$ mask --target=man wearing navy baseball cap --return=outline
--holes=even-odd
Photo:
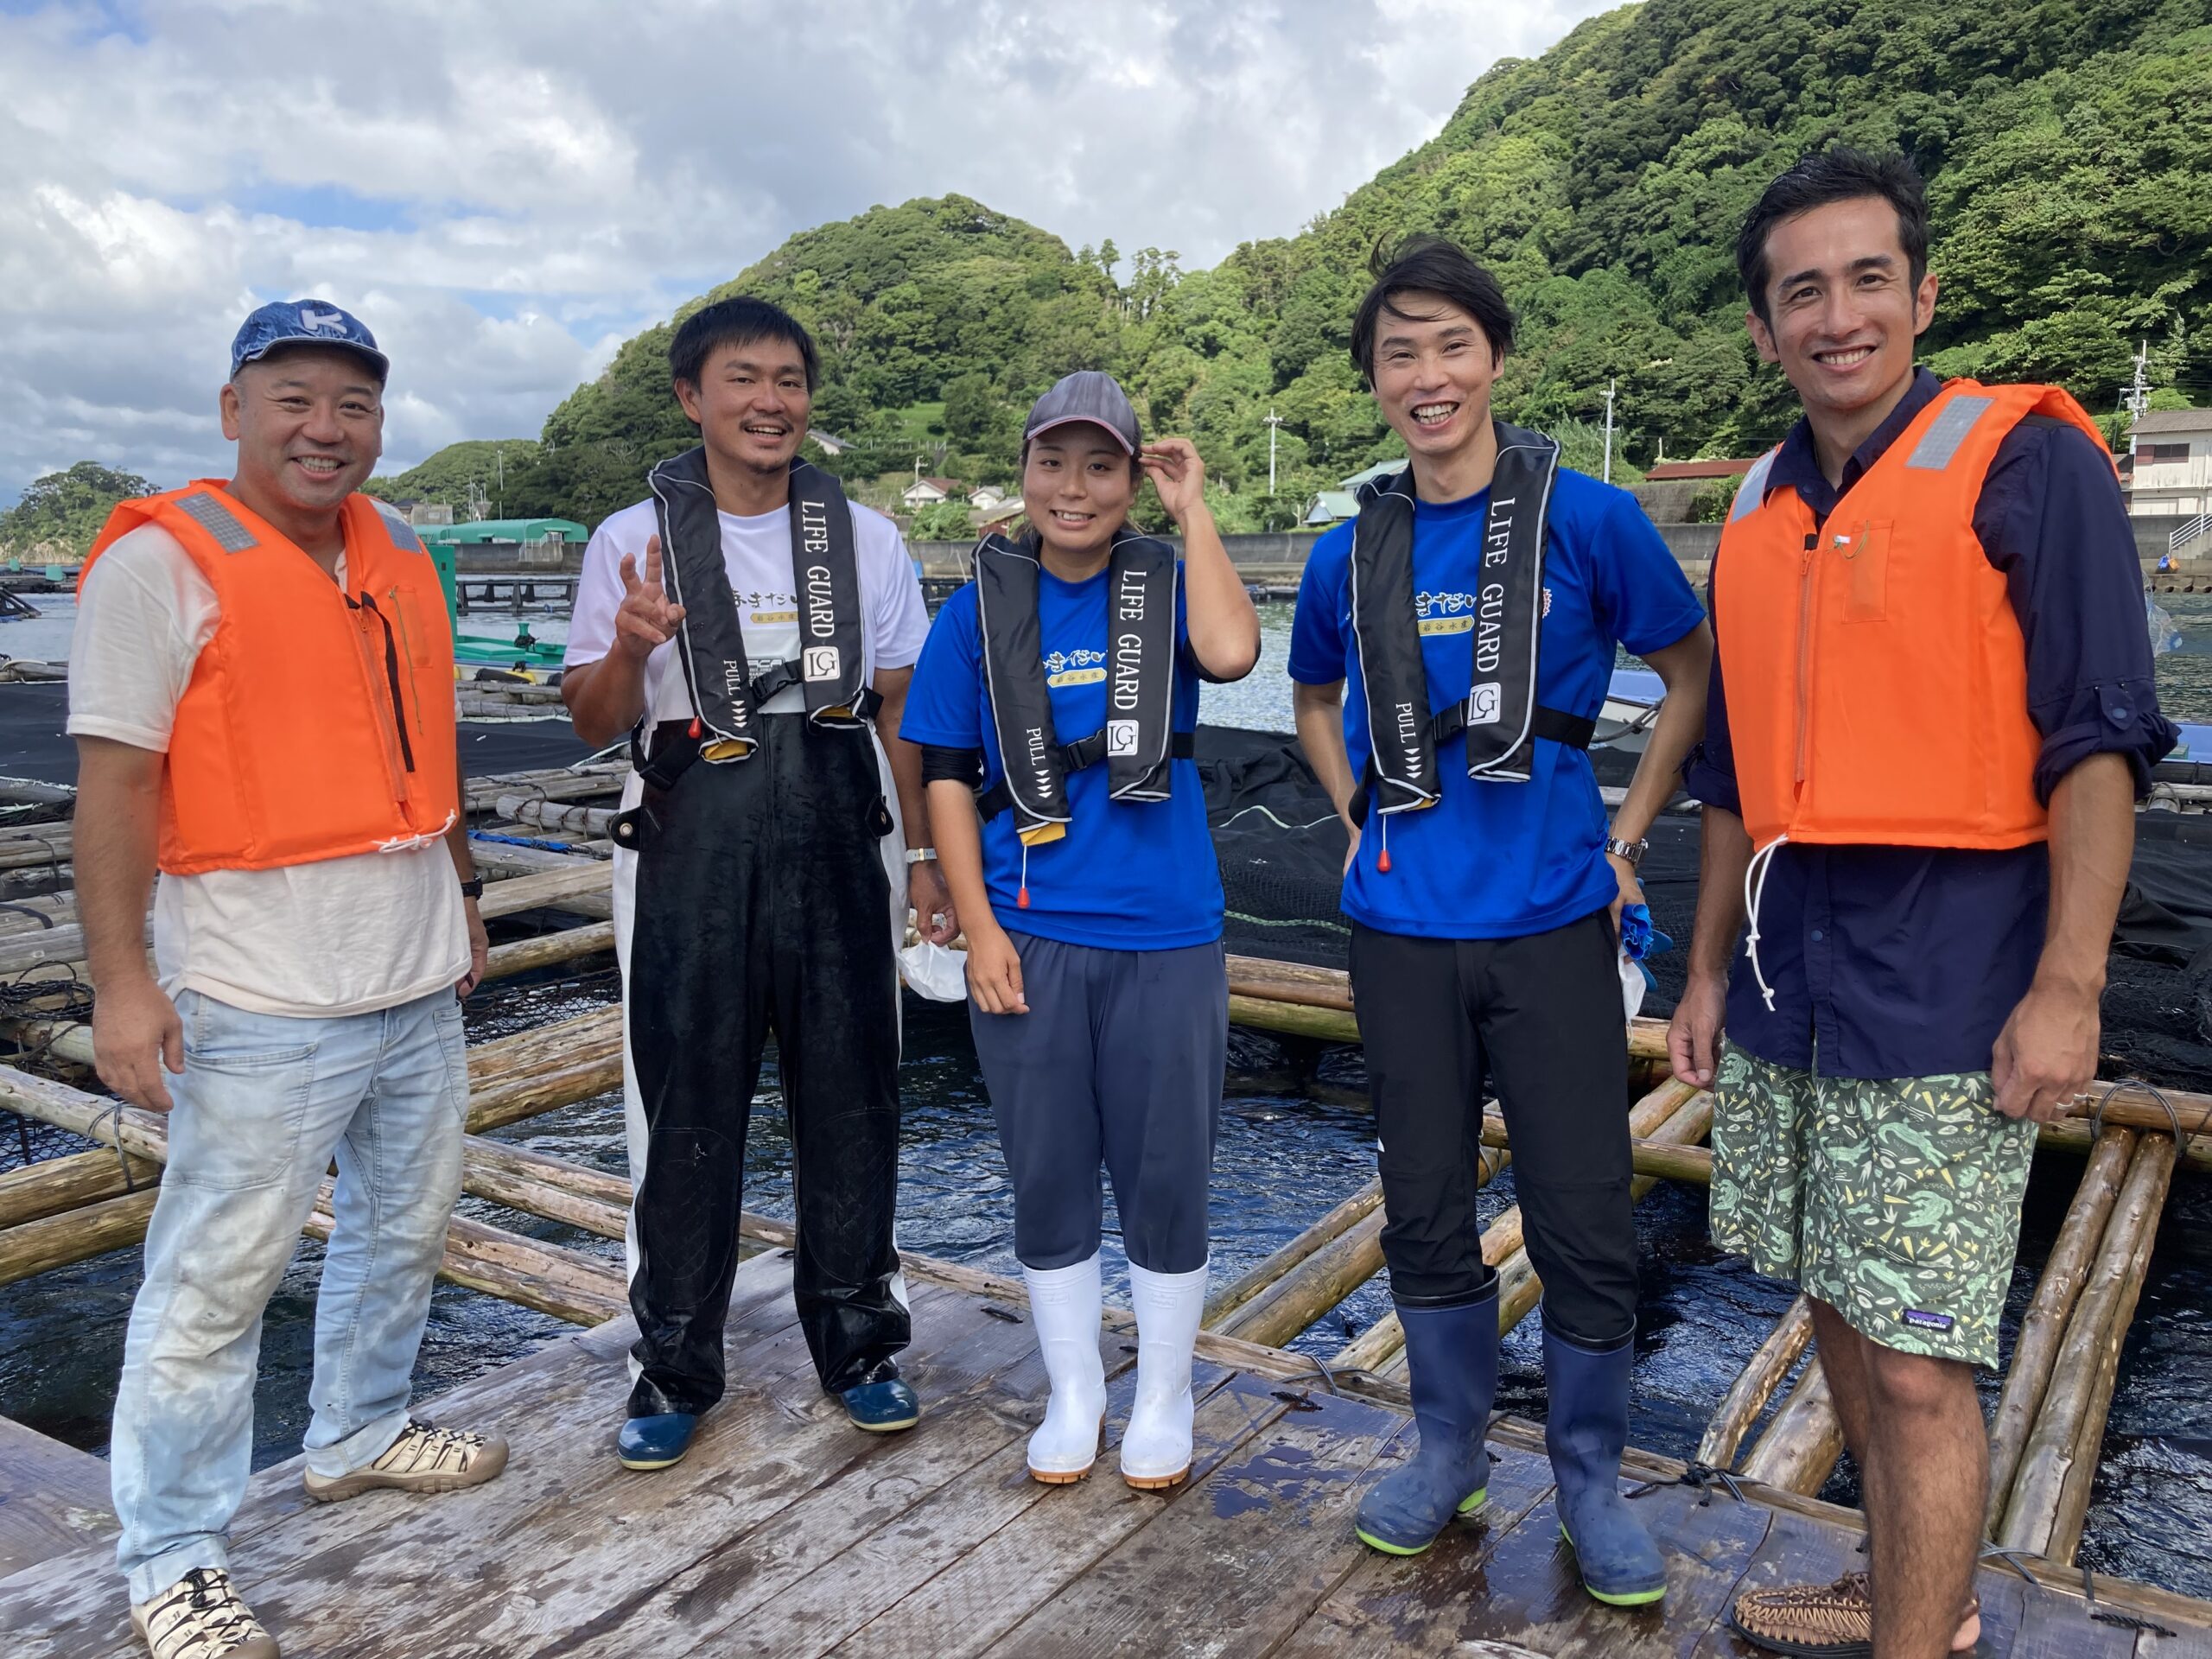
[[[232,475],[118,505],[86,560],[72,651],[68,729],[79,744],[78,900],[96,996],[92,1025],[99,1075],[125,1103],[167,1116],[168,1156],[129,1329],[111,1438],[114,1500],[135,1626],[157,1659],[273,1659],[277,1647],[231,1585],[225,1533],[249,1480],[260,1319],[336,1159],[332,1231],[319,1295],[303,1484],[310,1499],[329,1502],[380,1487],[439,1492],[493,1478],[506,1461],[504,1440],[410,1419],[411,1371],[459,1184],[467,1088],[461,1004],[486,964],[456,753],[450,632],[437,575],[413,531],[357,489],[379,460],[387,359],[366,327],[336,306],[312,300],[264,305],[238,331],[219,404],[223,434],[238,447]],[[151,897],[155,963],[143,949]]]

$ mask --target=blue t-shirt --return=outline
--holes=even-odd
[[[1154,803],[1114,802],[1106,761],[1070,774],[1065,780],[1071,819],[1063,838],[1027,849],[1028,909],[1017,907],[1024,867],[1014,811],[1003,811],[982,827],[983,869],[992,908],[1001,927],[1071,944],[1115,950],[1161,950],[1211,943],[1222,935],[1224,898],[1198,770],[1191,760],[1174,760],[1170,798]],[[932,626],[908,692],[899,734],[917,744],[983,751],[988,785],[1002,776],[986,682],[975,588],[971,583],[948,598]],[[1043,571],[1038,593],[1041,642],[1054,729],[1063,745],[1096,732],[1106,722],[1109,572],[1073,585]],[[1198,677],[1188,653],[1186,608],[1179,581],[1172,725],[1178,732],[1195,729],[1199,696]]]
[[[1468,778],[1460,739],[1438,754],[1442,799],[1431,808],[1391,814],[1386,832],[1371,810],[1341,901],[1346,914],[1381,931],[1440,938],[1515,938],[1561,927],[1611,903],[1618,884],[1603,854],[1607,817],[1587,754],[1538,738],[1528,783],[1479,782]],[[1638,655],[1674,644],[1696,627],[1704,613],[1671,552],[1629,493],[1565,468],[1559,472],[1549,510],[1537,702],[1566,713],[1595,716],[1602,708],[1618,645]],[[1432,710],[1465,698],[1472,678],[1473,619],[1489,491],[1449,504],[1415,503],[1414,577]],[[1355,525],[1346,523],[1321,537],[1308,557],[1298,599],[1287,669],[1293,680],[1315,685],[1345,680],[1344,734],[1355,779],[1363,777],[1370,753],[1366,705],[1351,621],[1349,575]],[[1376,864],[1386,835],[1393,868],[1382,874]]]

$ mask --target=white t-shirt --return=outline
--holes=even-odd
[[[265,869],[159,876],[155,894],[154,940],[157,978],[170,995],[187,988],[252,1013],[323,1018],[390,1007],[458,983],[470,966],[466,915],[451,855],[442,841],[402,852],[366,854]],[[105,738],[166,754],[177,706],[219,620],[216,594],[168,531],[149,524],[119,538],[96,563],[81,592],[70,655],[68,734]]]
[[[754,675],[799,654],[799,622],[787,507],[754,517],[719,514],[725,566],[735,599],[748,667]],[[851,507],[863,639],[864,684],[878,670],[910,668],[918,658],[930,623],[912,561],[893,522],[857,503]],[[649,499],[616,512],[601,524],[587,547],[564,657],[568,668],[601,660],[613,646],[616,615],[624,597],[620,562],[629,554],[643,575],[648,539],[658,531],[654,504]],[[646,664],[648,725],[696,714],[673,638],[651,652]],[[793,684],[768,700],[760,713],[804,713],[804,689]]]

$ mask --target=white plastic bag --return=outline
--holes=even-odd
[[[1630,957],[1624,948],[1618,951],[1618,966],[1626,1018],[1632,1021],[1637,1018],[1650,983],[1641,963]]]
[[[923,940],[902,948],[898,954],[900,970],[906,984],[924,999],[943,1002],[965,1001],[967,952]]]

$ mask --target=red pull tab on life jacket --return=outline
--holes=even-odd
[[[701,719],[695,715],[688,724],[688,736],[695,741],[702,735],[702,724]]]

